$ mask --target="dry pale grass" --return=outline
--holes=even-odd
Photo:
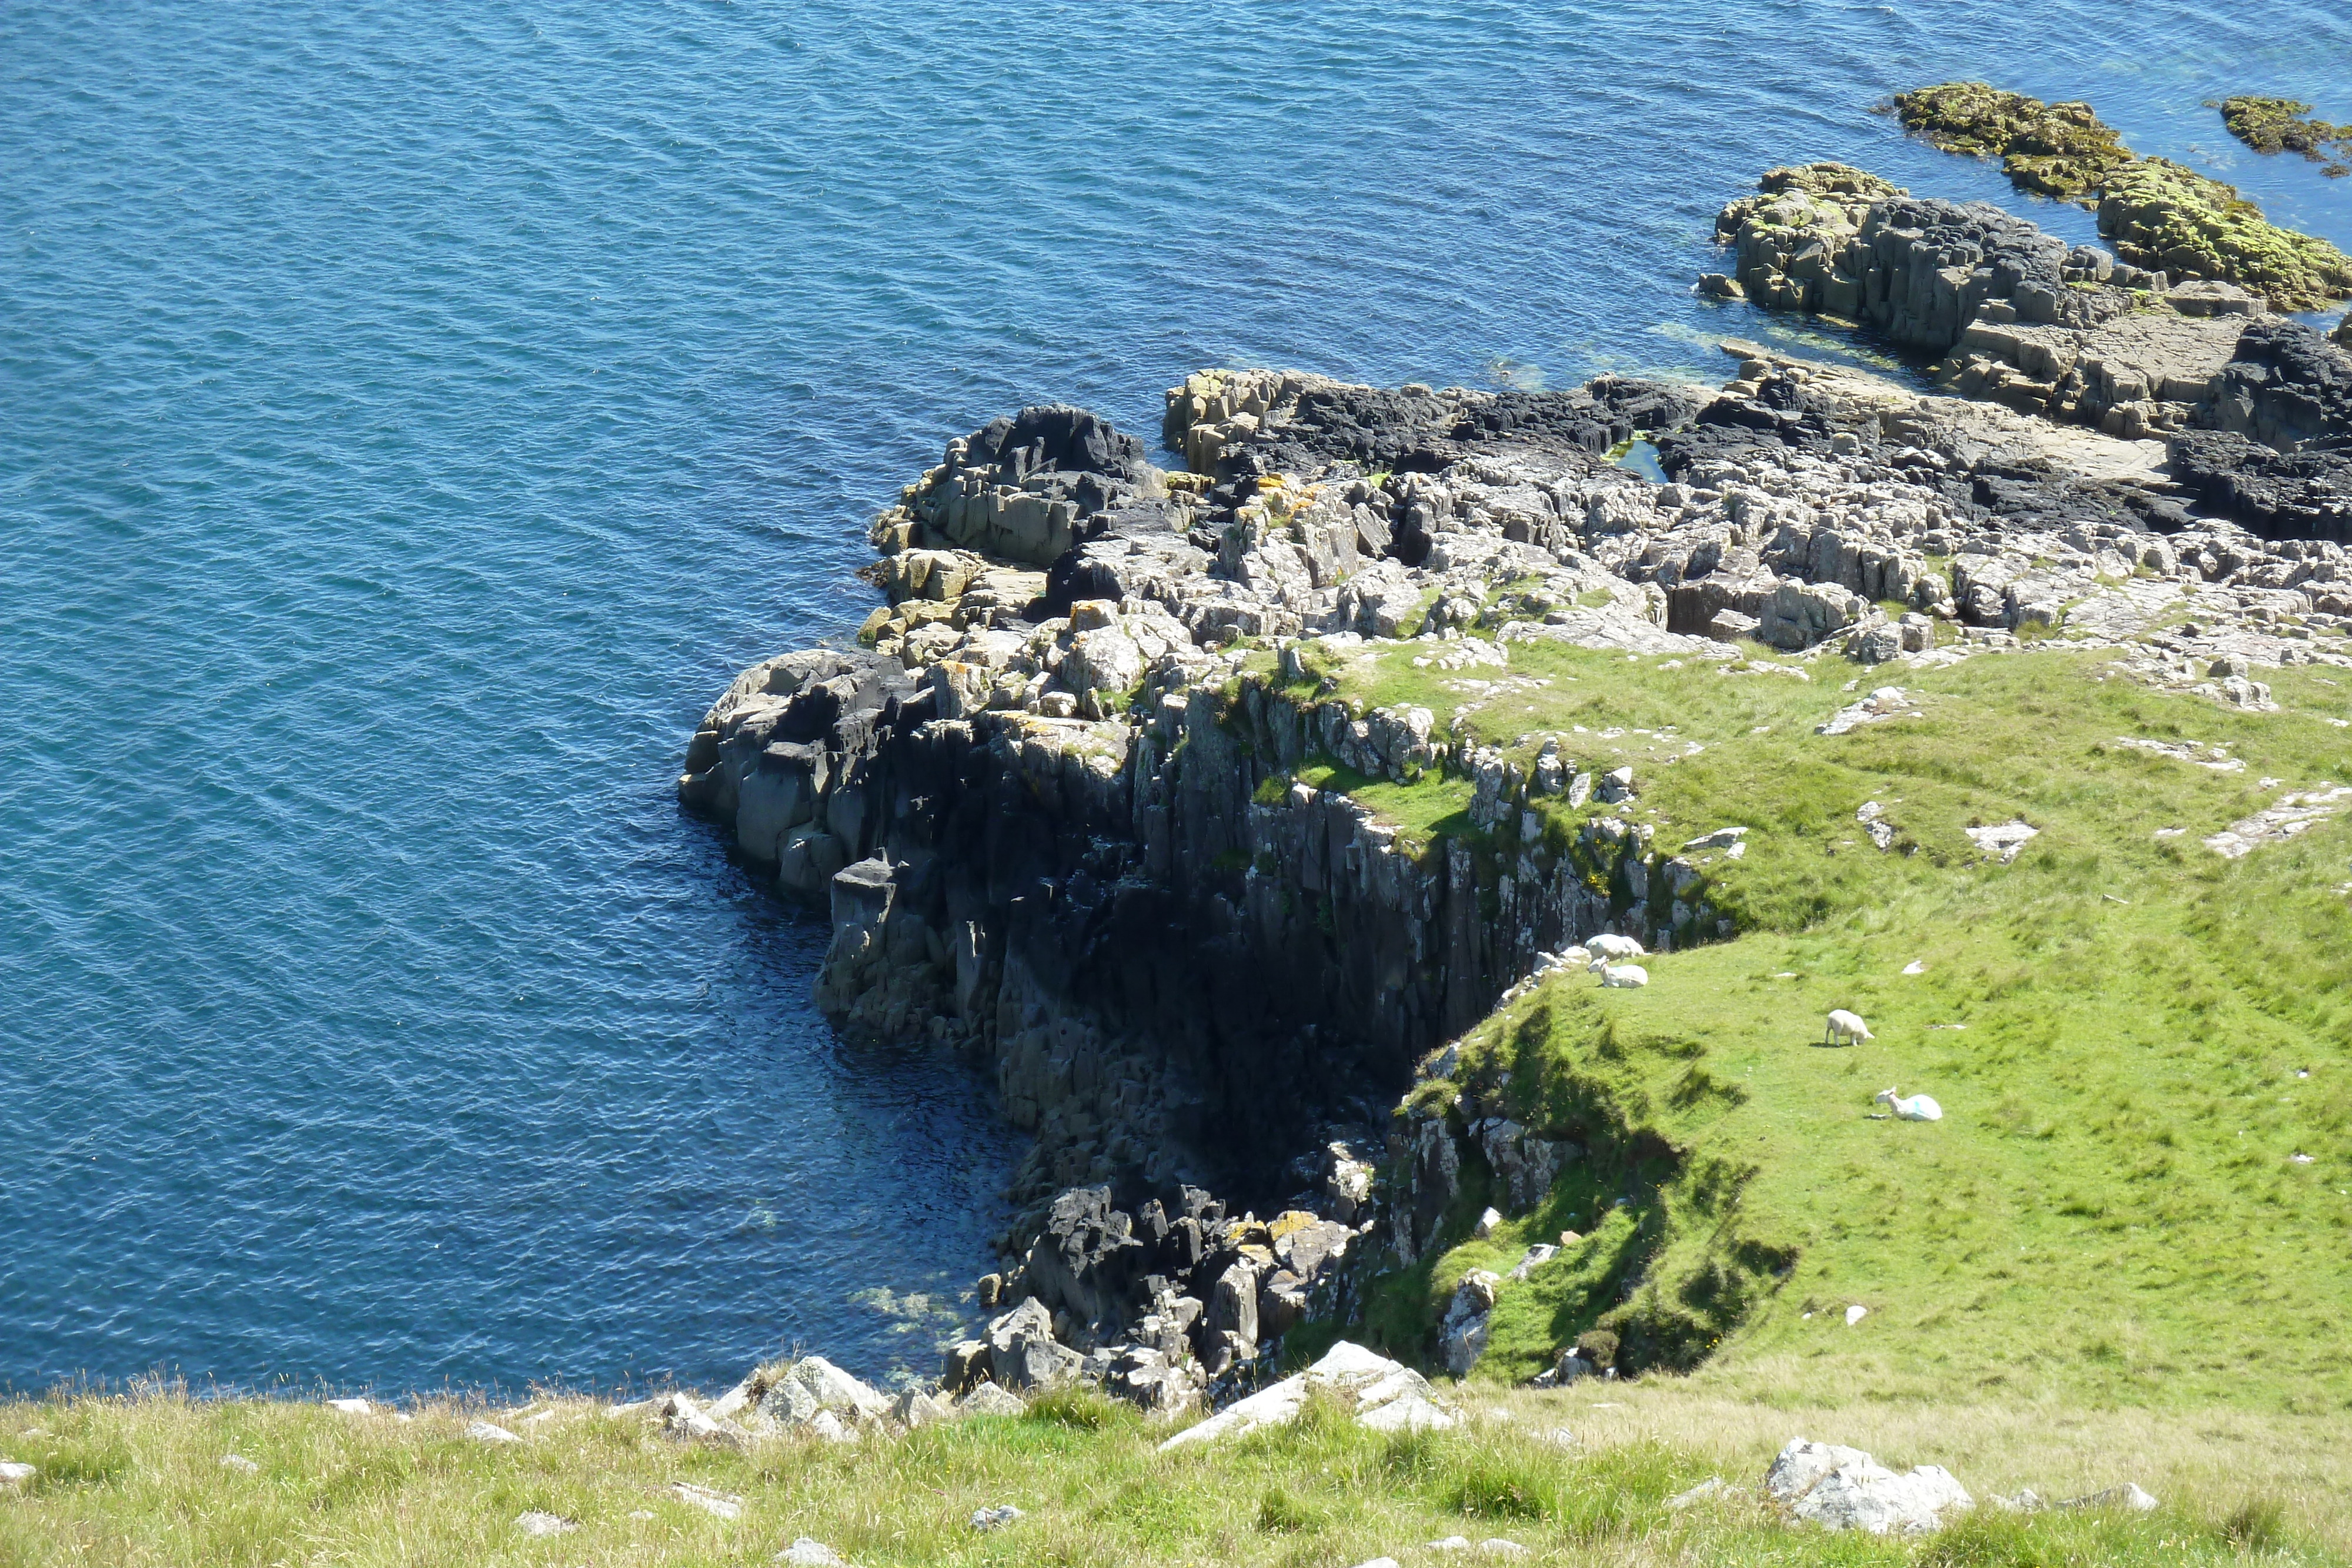
[[[1934,1462],[1954,1472],[1979,1500],[2029,1488],[2051,1502],[2084,1495],[2129,1481],[2198,1518],[2225,1519],[2250,1502],[2281,1506],[2291,1531],[2340,1552],[2352,1553],[2352,1416],[2299,1416],[2245,1410],[2084,1409],[2054,1403],[2005,1405],[1874,1401],[1867,1388],[1852,1388],[1845,1398],[1772,1396],[1712,1387],[1703,1381],[1660,1377],[1627,1384],[1590,1384],[1564,1391],[1497,1394],[1492,1405],[1531,1427],[1566,1426],[1587,1446],[1608,1447],[1654,1441],[1684,1454],[1711,1458],[1724,1478],[1745,1482],[1759,1478],[1777,1451],[1794,1436],[1857,1447],[1898,1468]],[[1768,1368],[1755,1367],[1747,1381],[1769,1386]]]
[[[648,1568],[768,1563],[802,1533],[827,1541],[866,1567],[1012,1568],[1016,1564],[1260,1564],[1266,1568],[1347,1568],[1385,1553],[1412,1567],[1464,1560],[1422,1545],[1447,1534],[1509,1537],[1530,1548],[1529,1563],[1640,1568],[2341,1568],[2347,1532],[2340,1506],[2352,1460],[2345,1422],[2265,1415],[2191,1416],[1862,1403],[1790,1407],[1667,1380],[1548,1393],[1472,1394],[1474,1419],[1459,1433],[1382,1438],[1323,1408],[1293,1428],[1234,1444],[1157,1454],[1168,1429],[1089,1396],[1020,1420],[979,1420],[844,1447],[773,1440],[743,1453],[685,1446],[588,1400],[562,1400],[506,1412],[429,1402],[409,1422],[288,1402],[79,1397],[0,1405],[0,1454],[43,1466],[29,1494],[0,1497],[0,1564],[194,1568],[478,1563]],[[2133,1478],[2165,1500],[2158,1515],[1985,1516],[1928,1541],[1874,1540],[1788,1527],[1763,1507],[1753,1484],[1786,1437],[1795,1433],[1865,1447],[1890,1462],[1944,1462],[1981,1495],[2025,1484],[2056,1497]],[[740,1518],[719,1520],[678,1497],[677,1481],[698,1482],[741,1499]],[[1726,1496],[1678,1511],[1664,1500],[1713,1471],[1742,1484]],[[969,1525],[971,1510],[1005,1501],[1026,1511],[1017,1526],[982,1534]],[[514,1522],[527,1510],[575,1521],[574,1532],[532,1541]],[[526,1439],[495,1447],[467,1438],[467,1422],[488,1414]],[[2284,1506],[2284,1519],[2242,1506],[2266,1498]]]

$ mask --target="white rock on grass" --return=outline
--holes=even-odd
[[[740,1497],[721,1492],[695,1483],[680,1481],[673,1484],[670,1490],[675,1496],[684,1502],[725,1520],[740,1519],[744,1501]]]
[[[1459,1534],[1425,1542],[1426,1550],[1443,1552],[1468,1551],[1472,1544],[1466,1536]]]
[[[1921,1534],[1941,1528],[1947,1514],[1971,1509],[1974,1501],[1950,1473],[1937,1466],[1921,1466],[1902,1476],[1878,1464],[1869,1454],[1850,1448],[1810,1442],[1801,1437],[1792,1439],[1776,1458],[1764,1482],[1769,1494],[1798,1519],[1832,1530],[1857,1529],[1874,1534]]]
[[[1352,1406],[1357,1424],[1379,1431],[1444,1429],[1455,1426],[1459,1414],[1438,1400],[1433,1388],[1419,1373],[1351,1343],[1340,1341],[1309,1369],[1265,1388],[1160,1444],[1160,1452],[1213,1441],[1295,1421],[1313,1391],[1328,1390]]]
[[[2135,1483],[2126,1483],[2079,1498],[2062,1502],[2059,1507],[2070,1510],[2096,1509],[2116,1509],[2135,1512],[2154,1512],[2160,1505],[2157,1499]]]
[[[495,1445],[516,1444],[524,1441],[519,1435],[504,1427],[485,1420],[474,1420],[468,1424],[466,1434],[468,1438],[479,1442]]]
[[[1488,1538],[1478,1542],[1475,1549],[1480,1554],[1492,1557],[1511,1558],[1523,1557],[1530,1554],[1529,1549],[1522,1544],[1506,1538]]]
[[[256,1461],[243,1456],[232,1453],[222,1456],[219,1463],[221,1467],[247,1473],[257,1473],[261,1468]]]
[[[848,1561],[831,1546],[814,1538],[803,1536],[795,1539],[774,1561],[796,1568],[850,1568]]]
[[[971,1528],[976,1531],[989,1531],[1014,1522],[1024,1516],[1024,1511],[1011,1503],[976,1510],[971,1517]]]
[[[1402,1568],[1397,1560],[1391,1557],[1382,1556],[1356,1565],[1356,1568]]]
[[[1964,829],[1964,833],[1986,854],[2005,865],[2013,862],[2025,844],[2039,834],[2039,830],[2021,821],[2006,823]]]
[[[830,1414],[839,1435],[846,1435],[848,1427],[877,1419],[889,1412],[889,1397],[819,1355],[795,1361],[766,1391],[757,1405],[758,1416],[784,1427],[811,1427],[830,1439],[838,1440],[836,1430],[823,1428],[819,1416]]]
[[[0,1460],[0,1488],[19,1490],[28,1487],[37,1474],[37,1467],[27,1463]]]
[[[554,1514],[538,1511],[529,1511],[518,1515],[514,1523],[524,1535],[535,1538],[551,1537],[569,1532],[578,1528],[577,1523]]]
[[[329,1407],[346,1415],[363,1416],[373,1415],[373,1408],[369,1400],[362,1397],[331,1399],[325,1402]]]
[[[955,1409],[960,1415],[983,1416],[1017,1416],[1024,1413],[1027,1407],[1025,1402],[1017,1396],[992,1382],[982,1382],[956,1402]]]

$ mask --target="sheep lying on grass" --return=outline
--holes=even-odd
[[[1875,1101],[1888,1105],[1897,1119],[1923,1122],[1939,1122],[1943,1113],[1937,1102],[1924,1094],[1901,1097],[1897,1089],[1891,1087],[1875,1096]]]
[[[1601,971],[1601,983],[1604,988],[1633,988],[1646,986],[1650,982],[1646,968],[1637,965],[1602,967]]]
[[[1874,1040],[1874,1036],[1860,1015],[1840,1008],[1827,1013],[1824,1045],[1852,1044]]]

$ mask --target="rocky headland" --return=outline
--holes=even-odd
[[[2071,246],[2011,214],[1908,194],[1862,171],[1825,163],[1774,170],[1717,220],[1733,263],[1701,292],[1843,319],[1930,368],[1936,389],[1727,339],[1734,374],[1716,387],[1607,376],[1570,392],[1380,389],[1279,370],[1204,371],[1169,389],[1157,444],[1071,406],[1023,408],[957,439],[872,527],[878,607],[850,646],[793,651],[742,672],[693,735],[677,792],[790,893],[824,902],[834,927],[815,997],[848,1035],[931,1038],[992,1074],[1007,1119],[1032,1135],[1002,1271],[980,1281],[988,1333],[949,1353],[940,1398],[1085,1381],[1164,1412],[1247,1391],[1293,1330],[1318,1343],[1365,1315],[1372,1283],[1543,1205],[1570,1172],[1629,1194],[1698,1179],[1680,1150],[1604,1097],[1537,1117],[1461,1044],[1540,981],[1579,972],[1599,950],[1671,955],[1739,936],[1744,826],[1671,832],[1642,801],[1652,773],[1701,749],[1657,731],[1638,760],[1580,726],[1516,732],[1500,716],[1541,686],[1540,650],[1582,650],[1736,680],[1869,685],[1823,734],[1915,714],[1906,674],[2053,645],[2103,655],[2128,681],[2242,715],[2276,712],[2269,671],[2352,664],[2352,361],[2346,340],[2279,312],[2352,289],[2341,260],[2200,216],[2211,183],[2129,154],[2084,108],[1943,91],[1903,110],[1964,150],[2002,153],[2032,187],[2097,204],[2115,250]],[[1703,1260],[1682,1257],[1663,1218],[1542,1362],[1545,1380],[1696,1364],[1793,1270],[1798,1249],[1730,1227]],[[1500,1270],[1441,1281],[1417,1351],[1460,1375],[1479,1363],[1498,1294],[1585,1239],[1572,1230]],[[2247,827],[2249,845],[2283,839],[2337,808],[2315,792]],[[1883,852],[1899,829],[1866,806],[1860,822]],[[2221,236],[2203,252],[2165,239],[2181,223]],[[1369,673],[1390,669],[1411,689],[1385,701]]]

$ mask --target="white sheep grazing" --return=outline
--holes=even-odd
[[[1642,943],[1633,938],[1612,934],[1603,934],[1591,938],[1587,945],[1591,952],[1596,956],[1615,961],[1646,956],[1646,950]]]
[[[1874,1097],[1877,1102],[1887,1104],[1898,1119],[1921,1122],[1939,1122],[1943,1113],[1937,1102],[1924,1094],[1901,1097],[1897,1089],[1890,1087]]]
[[[1601,982],[1604,988],[1633,988],[1646,986],[1650,982],[1646,968],[1634,965],[1605,967],[1601,972]]]
[[[1845,1009],[1832,1009],[1827,1015],[1824,1045],[1850,1044],[1874,1040],[1874,1036],[1859,1015]]]

